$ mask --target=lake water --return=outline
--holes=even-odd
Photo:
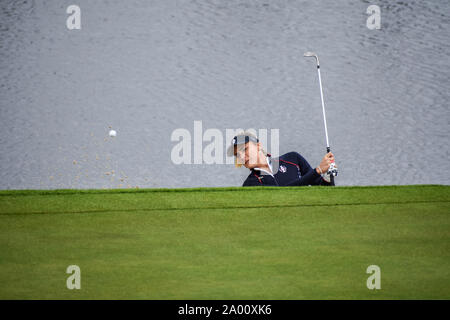
[[[186,128],[194,136],[194,121],[202,121],[203,131],[214,128],[223,132],[225,148],[225,130],[238,128],[279,129],[279,153],[298,151],[315,167],[325,153],[325,140],[316,67],[312,59],[303,57],[304,51],[315,51],[320,58],[330,141],[340,171],[336,185],[450,184],[449,169],[450,1],[376,1],[381,10],[381,29],[372,31],[366,26],[368,1],[118,1],[0,1],[0,7],[0,189],[17,189],[240,186],[249,172],[229,164],[174,164],[170,156],[175,143],[170,138],[175,129]],[[81,30],[69,30],[66,26],[67,6],[77,4],[81,10]],[[112,127],[118,135],[111,139],[107,133]]]

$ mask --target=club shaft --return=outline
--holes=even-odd
[[[327,151],[329,152],[330,147],[329,146],[328,132],[327,129],[326,115],[324,102],[323,93],[322,83],[321,78],[320,67],[318,64],[317,68],[319,81],[320,91],[321,100],[322,106],[323,116],[325,131],[326,141]]]

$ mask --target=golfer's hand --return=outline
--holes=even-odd
[[[335,162],[334,155],[330,152],[324,156],[324,157],[317,168],[316,167],[316,172],[320,174],[321,173],[325,173],[327,172],[329,168],[331,163]]]

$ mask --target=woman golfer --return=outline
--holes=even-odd
[[[294,186],[317,185],[323,185],[330,186],[330,177],[327,173],[330,164],[334,162],[334,155],[330,152],[326,154],[318,166],[313,169],[307,161],[297,152],[289,152],[275,159],[263,149],[261,143],[255,135],[250,132],[243,132],[233,138],[231,146],[227,150],[228,156],[235,156],[235,163],[239,168],[242,164],[251,171],[249,175],[242,186]]]

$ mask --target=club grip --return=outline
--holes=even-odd
[[[331,174],[330,177],[330,184],[331,186],[335,186],[334,175]],[[327,153],[331,152],[330,151],[330,147],[327,147]]]

